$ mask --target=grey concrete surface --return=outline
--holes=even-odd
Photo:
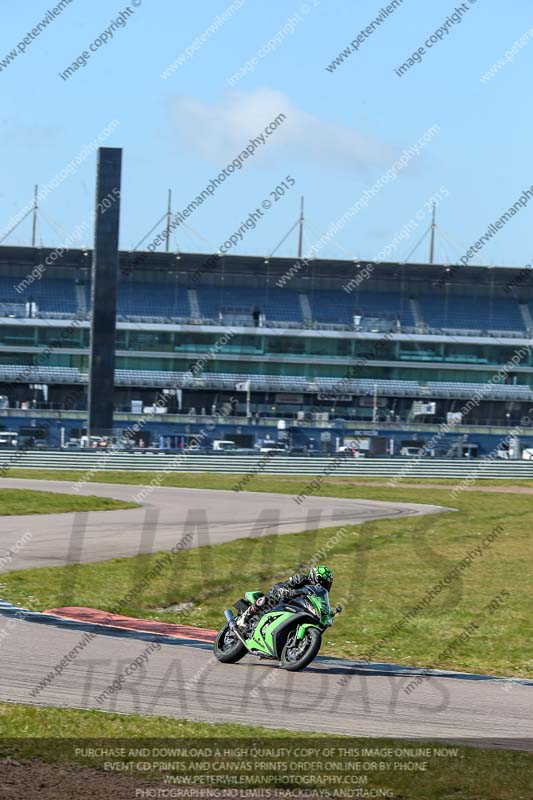
[[[403,690],[413,677],[369,667],[355,674],[341,662],[319,661],[300,673],[286,673],[276,665],[248,656],[235,665],[220,665],[209,650],[165,643],[149,656],[143,669],[126,678],[122,689],[99,704],[97,697],[150,645],[145,641],[97,635],[63,672],[35,696],[30,693],[54,666],[83,637],[83,632],[13,620],[2,644],[2,668],[0,682],[0,700],[78,708],[96,708],[119,712],[166,716],[213,722],[233,722],[298,730],[369,736],[398,737],[483,743],[533,751],[533,688],[524,685],[460,678],[429,678],[408,695]],[[346,675],[350,675],[347,685],[338,683]],[[0,617],[0,629],[8,622]]]
[[[0,565],[0,572],[18,569],[102,560],[170,549],[188,533],[193,535],[187,546],[198,546],[226,542],[237,538],[277,533],[287,533],[360,523],[373,519],[394,518],[446,511],[444,507],[416,504],[310,497],[300,504],[296,503],[291,495],[194,489],[157,488],[147,498],[142,508],[119,511],[89,512],[85,514],[55,514],[0,517]],[[84,485],[77,494],[102,496],[131,501],[138,494],[140,486],[92,483]],[[73,494],[73,485],[68,482],[21,479],[2,479],[0,487],[42,490]],[[16,550],[6,564],[5,557],[10,549]]]
[[[369,665],[356,671],[344,662],[320,659],[300,674],[285,673],[276,665],[248,656],[237,665],[220,665],[209,650],[184,644],[161,643],[160,649],[150,653],[142,668],[126,678],[122,689],[100,703],[97,698],[136,658],[152,649],[149,642],[120,636],[97,635],[59,675],[54,673],[51,683],[35,691],[41,681],[84,636],[84,632],[0,616],[1,655],[0,700],[75,708],[89,708],[217,722],[234,722],[300,730],[370,736],[387,736],[477,743],[489,740],[493,745],[533,750],[533,689],[528,685],[449,677],[429,677],[412,693],[403,692],[413,675]],[[0,555],[31,531],[32,537],[2,569],[11,569],[103,559],[170,548],[189,531],[194,534],[191,546],[220,542],[265,532],[285,533],[383,518],[397,518],[446,510],[434,506],[367,501],[309,498],[299,506],[287,495],[164,488],[151,493],[145,508],[120,512],[96,512],[74,519],[72,514],[0,518]],[[132,500],[139,487],[120,485],[90,484],[81,493]],[[1,485],[72,493],[69,483],[8,479]],[[79,535],[85,521],[85,537]]]

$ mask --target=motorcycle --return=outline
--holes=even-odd
[[[306,667],[317,655],[321,645],[323,632],[333,624],[333,617],[342,611],[341,605],[331,609],[328,592],[323,586],[311,585],[300,588],[292,599],[280,602],[272,608],[263,612],[260,617],[252,617],[245,627],[238,626],[239,616],[263,594],[257,591],[246,592],[245,597],[235,602],[234,606],[239,613],[236,619],[230,609],[223,611],[227,622],[219,632],[214,643],[214,655],[221,663],[235,663],[240,660],[248,653],[257,655],[261,658],[279,661],[282,668],[289,671],[297,671]]]

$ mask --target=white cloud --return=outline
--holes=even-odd
[[[193,98],[182,96],[173,99],[172,117],[180,145],[210,161],[217,163],[234,158],[250,139],[258,136],[272,120],[282,113],[286,115],[286,120],[268,139],[268,146],[257,151],[254,160],[280,155],[319,164],[357,170],[374,166],[389,166],[400,153],[397,149],[382,141],[345,127],[324,121],[314,115],[294,106],[286,94],[280,91],[264,88],[247,92],[235,91],[227,93],[221,101],[211,104]]]

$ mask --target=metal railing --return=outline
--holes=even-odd
[[[493,479],[533,479],[533,461],[516,460],[417,458],[344,458],[335,460],[336,455],[308,457],[277,455],[265,460],[264,455],[206,454],[178,451],[174,454],[141,450],[134,453],[101,450],[57,451],[0,451],[0,469],[5,468],[2,474],[9,478],[9,468],[76,470],[95,470],[101,473],[104,482],[106,470],[119,470],[140,472],[217,473],[309,476],[324,475],[330,469],[329,476],[401,478],[446,478],[459,479],[474,476],[476,480]]]

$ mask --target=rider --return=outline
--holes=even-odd
[[[300,588],[310,585],[319,585],[330,591],[334,577],[333,573],[326,565],[319,565],[311,568],[308,574],[297,573],[292,575],[284,582],[275,583],[267,594],[260,597],[242,614],[238,622],[239,627],[246,627],[252,617],[273,607],[281,602],[287,602],[295,596]]]

